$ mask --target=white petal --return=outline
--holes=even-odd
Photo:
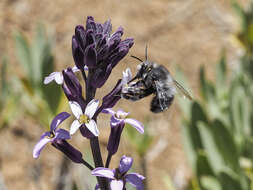
[[[80,71],[77,67],[78,66],[74,66],[73,68],[72,66],[72,70],[74,73]]]
[[[123,71],[123,79],[121,79],[126,81],[126,83],[130,81],[132,78],[132,74],[130,68],[127,68],[126,71]]]
[[[94,120],[90,120],[89,123],[87,123],[85,124],[88,129],[94,134],[92,135],[99,136],[99,130],[98,130],[96,122]]]
[[[54,80],[56,81],[56,83],[60,85],[63,84],[63,76],[61,72],[56,72]]]
[[[48,76],[44,78],[44,84],[48,84],[54,80],[55,80],[55,75],[59,72],[54,72],[52,73]]]
[[[88,70],[88,68],[85,64],[84,69],[84,70]]]
[[[123,181],[121,180],[112,180],[110,184],[111,190],[122,190],[123,188]]]
[[[74,120],[71,125],[70,130],[70,135],[72,135],[78,130],[81,125],[81,124],[78,120]]]
[[[79,119],[82,114],[83,116],[83,114],[82,110],[80,106],[77,102],[73,101],[69,101],[69,104],[72,112],[77,119]]]
[[[99,104],[99,100],[96,100],[94,99],[90,101],[86,107],[85,111],[85,115],[86,115],[90,118],[92,118],[96,111]]]

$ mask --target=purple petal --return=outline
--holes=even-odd
[[[104,34],[108,35],[109,36],[112,30],[112,26],[110,20],[106,21],[103,25],[103,30]]]
[[[86,33],[86,47],[87,47],[93,44],[94,45],[95,44],[95,40],[94,35],[92,30],[90,29],[91,30],[87,30]]]
[[[53,131],[57,128],[59,124],[60,124],[70,116],[70,114],[66,112],[62,112],[58,114],[52,121],[50,126],[50,130]]]
[[[131,168],[133,161],[134,160],[130,157],[128,157],[124,155],[124,157],[123,155],[120,161],[119,168],[120,173],[125,173]]]
[[[129,112],[125,112],[121,109],[120,109],[116,112],[116,116],[119,118],[126,118],[127,115],[129,115]]]
[[[69,132],[63,129],[57,129],[55,132],[55,139],[70,139],[71,137]]]
[[[92,83],[91,83],[93,87],[97,88],[101,88],[109,77],[111,73],[112,69],[112,65],[110,63],[105,69],[101,70],[101,72],[100,73],[96,73],[96,75],[94,75],[92,79]]]
[[[111,170],[107,168],[101,167],[97,167],[99,168],[96,168],[90,173],[95,176],[108,178],[111,179],[116,179],[114,178],[114,174],[113,170]]]
[[[79,82],[78,78],[77,78],[72,70],[72,68],[67,68],[67,69],[63,71],[63,79],[64,77],[63,89],[68,99],[69,100],[74,101],[78,101],[76,102],[81,103],[77,100],[79,100],[83,99],[82,94],[82,87]]]
[[[111,59],[111,63],[113,69],[119,62],[119,61],[125,57],[129,50],[130,49],[125,47],[121,49],[120,50],[117,54],[114,54],[116,55],[112,58]]]
[[[144,126],[140,122],[136,120],[131,118],[126,118],[128,119],[124,119],[124,122],[129,124],[135,128],[136,130],[142,134],[144,133]]]
[[[124,128],[125,123],[118,123],[120,124],[116,126],[112,126],[111,129],[111,130],[107,146],[108,153],[109,151],[111,155],[115,154],[117,152],[120,142],[121,135]]]
[[[53,141],[52,144],[54,147],[61,151],[70,159],[74,162],[77,163],[82,163],[83,161],[82,157],[82,153],[71,145],[65,140],[61,139],[57,139]]]
[[[131,174],[126,174],[125,178],[127,182],[134,186],[134,188],[135,186],[137,190],[144,190],[144,186],[143,185],[142,180],[146,178],[141,175],[136,173],[129,173]]]
[[[86,37],[85,34],[85,30],[83,26],[79,25],[77,27],[76,25],[75,32],[75,36],[78,43],[82,49],[83,52],[85,49],[86,40],[85,37]]]
[[[123,121],[122,119],[119,119],[114,116],[112,116],[111,119],[110,123],[112,128],[113,127],[120,125]]]
[[[103,31],[103,25],[99,23],[96,24],[96,29],[98,33],[102,33]]]
[[[94,29],[93,23],[94,25],[95,23],[94,18],[92,16],[88,16],[86,22],[86,30],[91,29],[95,30]]]
[[[84,60],[84,54],[82,49],[81,51],[81,48],[78,43],[76,36],[73,36],[72,39],[72,55],[76,66],[80,69],[82,69],[84,67],[84,63],[83,58]]]
[[[121,80],[118,80],[117,84],[116,85],[111,92],[110,92],[105,96],[103,98],[102,107],[105,108],[112,108],[121,98],[120,94],[122,85],[121,84]]]
[[[86,65],[90,68],[95,68],[97,65],[97,53],[95,47],[95,46],[96,45],[92,44],[87,47],[86,48],[84,54],[84,61],[85,65]]]
[[[124,31],[123,27],[119,26],[121,27],[118,27],[116,31],[112,34],[111,38],[115,37],[114,36],[119,34],[121,38],[121,36],[122,36]]]
[[[110,189],[113,190],[123,190],[124,184],[122,180],[112,180],[110,183]]]
[[[46,144],[52,141],[54,139],[47,138],[50,136],[50,132],[47,132],[43,133],[38,142],[35,146],[33,150],[33,156],[34,158],[38,158],[40,154],[40,153]]]
[[[100,189],[100,188],[99,184],[96,184],[95,189],[96,190]]]
[[[103,108],[102,113],[113,115],[111,116],[115,115],[116,112],[111,109],[112,108],[106,108],[108,109],[104,109]]]

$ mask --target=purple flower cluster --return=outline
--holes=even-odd
[[[109,77],[113,68],[126,56],[133,43],[133,39],[129,38],[122,40],[123,29],[121,26],[112,34],[112,26],[110,21],[106,21],[104,24],[96,23],[90,15],[86,22],[86,27],[80,25],[75,28],[75,33],[72,38],[72,50],[75,66],[64,69],[62,72],[54,72],[45,78],[44,85],[54,81],[61,86],[67,98],[74,119],[68,130],[58,128],[61,123],[72,115],[66,112],[62,112],[55,117],[51,122],[50,131],[43,133],[40,139],[33,149],[33,158],[38,158],[42,150],[47,143],[51,143],[54,147],[64,153],[70,159],[74,162],[83,164],[93,171],[91,175],[98,176],[98,187],[104,190],[108,189],[115,190],[125,189],[126,181],[134,186],[139,190],[143,189],[142,181],[144,177],[135,173],[126,174],[132,165],[133,159],[130,157],[123,156],[117,169],[112,170],[108,169],[112,157],[118,150],[119,145],[122,132],[126,123],[132,125],[140,134],[144,133],[144,126],[138,121],[128,117],[129,113],[119,110],[116,112],[111,109],[118,101],[121,97],[121,93],[127,84],[131,79],[131,73],[129,69],[123,73],[122,79],[119,79],[114,88],[102,98],[101,105],[99,105],[99,101],[95,97],[97,88],[101,88],[105,83]],[[97,124],[97,120],[100,113],[111,114],[111,122],[110,120],[111,132],[108,141],[107,149],[108,151],[108,156],[105,167],[101,156],[98,139],[99,131]],[[92,150],[95,168],[84,160],[81,152],[68,143],[71,138],[78,130],[81,132],[82,136],[90,140],[90,144]],[[81,72],[85,87],[85,96],[83,96],[83,89],[76,75],[77,72]]]

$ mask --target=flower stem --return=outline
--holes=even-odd
[[[92,151],[93,159],[95,164],[95,168],[100,167],[104,167],[104,166],[100,149],[99,141],[98,137],[94,137],[90,139],[90,146]],[[91,84],[91,80],[93,73],[94,75],[94,71],[93,69],[89,69],[88,76],[86,82],[86,101],[89,102],[95,97],[96,89]],[[101,190],[109,190],[108,181],[106,178],[98,177],[97,178],[98,182]],[[97,114],[96,116],[92,118],[96,121],[97,119]]]
[[[82,159],[82,164],[86,166],[88,169],[93,170],[94,170],[94,166],[93,168],[89,163]]]
[[[95,137],[90,139],[90,144],[91,148],[94,161],[96,169],[98,167],[104,167],[102,158],[100,150],[99,142],[98,137]],[[102,190],[108,190],[108,184],[106,179],[101,177],[97,177],[99,185],[101,189]]]
[[[108,153],[108,154],[105,167],[108,168],[109,168],[110,162],[113,155],[109,152]]]

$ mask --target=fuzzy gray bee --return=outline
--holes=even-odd
[[[137,66],[138,70],[136,76],[131,79],[127,83],[122,89],[122,97],[129,100],[136,101],[153,94],[155,95],[152,100],[150,110],[155,113],[161,112],[169,108],[173,101],[175,95],[177,91],[181,92],[184,96],[191,100],[193,99],[188,92],[173,78],[168,70],[164,66],[148,61],[147,56],[147,48],[146,46],[145,57],[145,61],[143,61],[139,58],[134,56],[130,56],[142,62]]]

